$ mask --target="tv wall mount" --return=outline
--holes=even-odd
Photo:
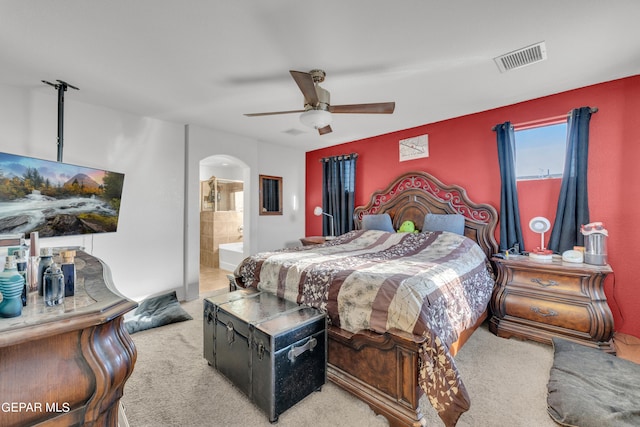
[[[57,83],[52,83],[43,79],[42,82],[51,86],[55,88],[58,92],[58,122],[57,145],[57,161],[62,163],[63,155],[63,138],[64,116],[64,93],[68,87],[79,91],[79,88],[72,85],[64,81],[60,80],[56,80]]]

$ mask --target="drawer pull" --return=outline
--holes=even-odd
[[[557,312],[553,310],[549,310],[546,312],[545,312],[539,308],[534,306],[530,306],[531,310],[532,311],[542,316],[543,317],[551,317],[558,316],[558,312]]]
[[[544,282],[542,279],[538,278],[532,278],[531,281],[532,282],[536,283],[542,287],[557,286],[559,285],[559,283],[553,280],[549,280],[548,282]]]

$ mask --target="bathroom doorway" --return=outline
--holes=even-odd
[[[222,155],[213,155],[200,161],[199,181],[200,227],[200,269],[199,292],[206,292],[228,287],[229,280],[227,276],[231,274],[237,265],[244,257],[244,248],[248,243],[244,232],[245,210],[245,189],[249,188],[245,183],[249,168],[241,161],[234,157]]]

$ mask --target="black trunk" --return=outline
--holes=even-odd
[[[275,422],[281,414],[315,390],[319,390],[326,381],[326,339],[326,316],[317,309],[291,302],[265,292],[243,289],[204,300],[204,358],[243,392],[262,410],[268,414],[270,422]]]

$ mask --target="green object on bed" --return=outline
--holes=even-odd
[[[547,402],[549,414],[554,421],[566,426],[595,427],[615,426],[620,427],[640,426],[640,365],[593,348],[558,338],[553,338],[554,352],[554,360],[550,373]]]
[[[176,291],[161,295],[150,297],[142,301],[131,317],[125,317],[125,326],[129,334],[169,324],[194,319],[181,307],[176,295]]]
[[[413,221],[408,220],[403,222],[397,232],[400,233],[415,233],[419,232],[415,229],[415,223],[414,225]]]

